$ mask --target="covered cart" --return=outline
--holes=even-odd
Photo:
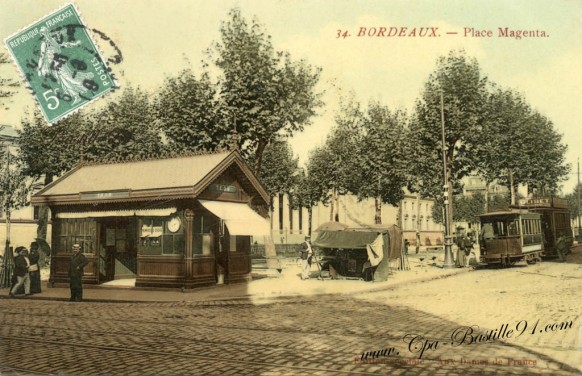
[[[373,226],[357,228],[350,228],[346,226],[323,226],[312,244],[318,249],[318,261],[323,270],[329,270],[331,275],[355,278],[362,278],[366,280],[385,281],[389,273],[389,261],[401,257],[401,246],[402,237],[400,227],[394,226]]]

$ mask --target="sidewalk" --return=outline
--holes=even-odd
[[[287,265],[279,277],[269,278],[262,276],[246,284],[220,285],[183,291],[179,289],[150,289],[132,287],[135,280],[117,280],[107,284],[99,285],[84,285],[84,301],[105,302],[188,302],[215,300],[249,299],[254,301],[303,296],[310,296],[330,294],[337,294],[348,295],[366,292],[387,290],[403,284],[421,282],[443,278],[473,270],[472,268],[462,268],[442,269],[443,256],[441,251],[439,256],[437,253],[421,253],[417,255],[409,255],[410,270],[396,270],[383,282],[366,282],[362,280],[345,280],[317,279],[319,273],[315,265],[312,265],[311,280],[300,280],[300,267],[295,264]],[[17,297],[13,299],[52,300],[69,301],[70,291],[67,287],[47,287],[47,283],[43,280],[42,293],[24,297]],[[0,289],[0,299],[8,298],[8,289]],[[436,254],[435,263],[430,259]]]

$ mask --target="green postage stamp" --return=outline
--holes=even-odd
[[[33,93],[49,124],[54,123],[79,108],[113,89],[115,84],[111,74],[82,22],[78,12],[72,4],[69,4],[4,40],[6,45]]]

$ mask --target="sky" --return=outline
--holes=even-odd
[[[129,1],[125,0],[76,0],[75,4],[88,28],[101,31],[115,42],[124,57],[120,64],[111,66],[120,87],[135,86],[153,92],[170,76],[189,66],[199,73],[207,49],[219,38],[220,23],[228,19],[228,11],[237,6],[246,18],[256,17],[270,35],[275,49],[288,51],[294,59],[304,59],[312,65],[323,68],[319,90],[326,92],[323,98],[326,104],[303,133],[295,135],[290,141],[294,151],[302,163],[306,161],[309,151],[323,143],[333,125],[339,94],[352,92],[363,105],[374,99],[394,109],[411,110],[438,58],[454,49],[462,49],[478,60],[483,74],[496,84],[522,93],[535,110],[550,118],[568,146],[567,161],[573,167],[569,179],[563,186],[564,193],[572,192],[577,180],[577,161],[582,143],[579,121],[582,117],[581,71],[582,53],[582,0],[448,0],[383,0],[356,1],[336,0],[242,0],[237,1],[155,0]],[[65,5],[65,1],[0,0],[0,37],[4,39]],[[22,116],[36,105],[31,95],[23,90],[4,108],[0,109],[0,124],[18,125]],[[532,31],[535,36],[518,39],[500,35],[499,29]],[[94,36],[104,57],[111,57],[116,53],[107,43]],[[1,67],[0,76],[20,78],[15,65]],[[408,35],[416,28],[416,36],[385,36],[403,28]],[[419,37],[421,28],[428,28],[428,36],[434,31],[438,36]],[[119,93],[106,94],[105,99],[114,99]],[[100,106],[101,99],[86,106]]]

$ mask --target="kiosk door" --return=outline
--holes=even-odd
[[[135,238],[135,219],[116,218],[112,219],[103,220],[101,224],[101,234],[100,261],[102,264],[100,268],[103,283],[114,279],[129,278],[135,278],[137,267],[137,252]]]

